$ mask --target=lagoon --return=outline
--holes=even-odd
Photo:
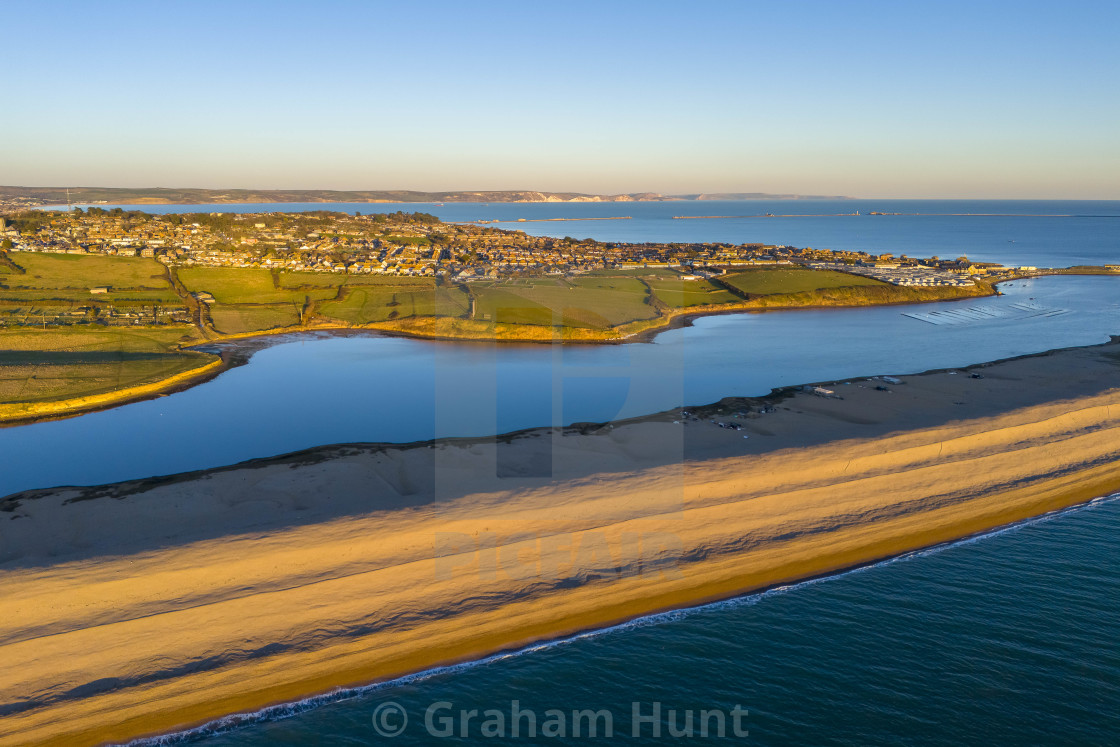
[[[372,335],[299,334],[274,337],[245,364],[187,391],[75,418],[0,429],[0,453],[4,454],[0,494],[60,485],[90,485],[226,465],[330,443],[361,442],[406,442],[445,436],[488,436],[524,428],[633,417],[681,406],[705,404],[729,396],[758,396],[780,386],[966,365],[1062,347],[1100,343],[1120,332],[1120,280],[1109,277],[1049,277],[1003,284],[1003,296],[929,305],[765,312],[704,317],[691,326],[662,332],[652,342],[617,345],[526,345],[428,341]]]

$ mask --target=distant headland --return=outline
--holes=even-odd
[[[778,194],[755,192],[667,195],[651,192],[604,195],[569,192],[547,192],[527,190],[493,191],[448,191],[430,192],[410,190],[266,190],[244,189],[78,187],[38,187],[0,186],[0,207],[33,207],[58,204],[182,204],[376,202],[399,203],[472,202],[631,202],[709,200],[796,199],[852,199],[841,196]]]

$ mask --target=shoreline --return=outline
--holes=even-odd
[[[225,360],[219,359],[157,381],[102,393],[59,400],[36,402],[0,403],[0,428],[12,427],[73,417],[88,413],[111,409],[124,405],[164,396],[191,388],[214,378],[229,368]]]
[[[585,638],[622,632],[636,624],[660,624],[661,619],[679,615],[685,616],[726,605],[734,605],[765,597],[778,590],[794,591],[815,582],[843,578],[851,573],[899,561],[906,561],[957,547],[962,544],[985,540],[999,534],[1085,510],[1090,507],[1120,500],[1120,493],[1112,493],[1043,513],[943,542],[786,583],[782,583],[703,603],[672,608],[627,619],[612,625],[582,629],[570,635],[544,638],[540,641],[454,662],[449,662],[391,678],[342,687],[296,699],[271,703],[258,710],[235,712],[179,730],[139,737],[135,741],[140,744],[166,744],[159,740],[169,740],[167,744],[178,744],[179,739],[189,740],[227,734],[242,728],[282,719],[387,688],[391,688],[443,674],[485,665],[509,656],[519,656]]]
[[[266,705],[256,710],[231,713],[178,730],[138,737],[129,743],[152,744],[177,744],[179,740],[190,740],[230,733],[251,725],[266,723],[315,710],[320,707],[430,677],[480,666],[511,656],[519,656],[586,638],[626,631],[636,623],[659,624],[663,619],[678,615],[686,616],[725,605],[733,605],[763,598],[776,591],[795,591],[800,587],[819,582],[842,578],[849,574],[899,561],[906,561],[998,535],[1120,499],[1119,492],[1098,497],[928,546],[811,576],[787,583],[780,583],[711,601],[677,607],[638,616],[609,625],[578,630],[572,634],[546,638],[523,645],[500,650],[478,657],[470,657],[384,679],[348,686],[337,687],[328,691]]]
[[[1108,501],[1120,500],[1120,492],[1093,498],[933,544],[789,581],[782,581],[763,587],[695,603],[632,616],[604,626],[577,629],[567,634],[541,638],[524,644],[496,650],[482,656],[468,657],[440,663],[434,666],[356,685],[339,687],[304,697],[268,704],[254,711],[232,713],[179,730],[137,737],[139,741],[184,738],[190,739],[196,734],[202,735],[230,733],[248,725],[276,720],[272,711],[290,711],[297,708],[302,712],[385,688],[463,668],[481,666],[498,659],[530,653],[539,648],[562,644],[586,637],[618,632],[643,621],[655,622],[660,618],[679,613],[685,615],[718,606],[763,597],[779,589],[792,589],[816,582],[839,578],[851,573],[919,555],[936,552],[1077,511]]]
[[[283,465],[305,465],[329,460],[356,448],[375,451],[410,450],[442,445],[473,446],[547,434],[556,429],[546,426],[536,426],[489,436],[448,436],[414,441],[340,442],[318,445],[270,456],[256,457],[233,463],[165,475],[155,475],[96,485],[60,485],[29,489],[0,495],[0,512],[9,511],[6,502],[62,490],[78,491],[73,500],[118,496],[131,491],[143,491],[159,486],[231,471]],[[774,387],[765,395],[725,397],[715,402],[683,405],[680,409],[705,417],[744,407],[776,405],[810,387],[828,387],[860,380],[879,380],[881,374],[844,380],[825,380]],[[1106,342],[1058,348],[955,367],[941,367],[900,374],[895,377],[905,379],[951,373],[977,373],[997,365],[1044,358],[1063,353],[1109,349],[1120,344],[1120,333]],[[610,427],[662,421],[677,409],[611,421],[571,423],[560,430],[584,434]],[[231,367],[245,365],[257,347],[244,357],[231,356]],[[321,330],[342,333],[364,330]]]
[[[671,412],[620,422],[526,431],[492,439],[450,439],[406,445],[343,445],[140,484],[30,491],[3,500],[8,549],[0,570],[9,594],[0,626],[0,647],[14,666],[0,683],[0,701],[9,715],[0,722],[0,741],[90,742],[181,730],[187,725],[492,653],[818,576],[953,540],[1120,491],[1120,339],[1108,343],[911,376],[885,394],[859,379],[844,384],[842,401],[787,388],[770,395],[777,411],[739,419],[751,439],[706,421],[749,406],[740,399],[698,409],[700,420]],[[579,545],[600,535],[607,544],[607,556],[577,554],[566,574],[508,577],[507,559],[536,549],[540,567],[565,555],[548,537]],[[504,452],[522,466],[552,452],[551,477],[494,474]],[[479,533],[496,532],[499,571],[487,576],[484,550],[468,545]],[[680,540],[647,555],[618,541],[629,533]],[[467,541],[441,556],[431,543],[441,532]],[[82,526],[81,550],[61,539]],[[269,653],[246,656],[242,638]],[[175,661],[212,661],[181,671]],[[437,571],[445,558],[453,566],[446,578]],[[247,514],[239,505],[274,507]],[[954,372],[984,370],[983,380]]]
[[[995,283],[990,291],[953,298],[896,301],[870,304],[839,304],[764,306],[750,305],[750,301],[714,306],[677,308],[652,319],[632,322],[605,330],[587,330],[588,336],[565,337],[554,327],[535,327],[531,325],[507,325],[526,334],[479,336],[457,335],[439,331],[450,329],[457,322],[475,322],[448,317],[426,317],[402,320],[398,323],[378,322],[362,325],[324,323],[224,335],[211,329],[206,330],[207,338],[183,347],[182,350],[208,352],[204,348],[239,342],[248,343],[243,349],[222,349],[222,358],[198,369],[181,373],[163,380],[95,395],[31,403],[0,403],[0,428],[13,427],[67,418],[105,410],[178,392],[209,381],[227,370],[246,364],[253,353],[265,346],[253,344],[281,336],[311,333],[363,333],[436,342],[472,343],[512,345],[615,345],[651,343],[660,333],[691,326],[694,320],[705,317],[739,314],[922,305],[969,300],[1001,295]],[[604,336],[611,332],[622,332],[620,336]]]

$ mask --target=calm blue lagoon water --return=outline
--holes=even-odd
[[[1005,295],[936,305],[936,309],[988,309],[1006,316],[938,326],[906,315],[929,313],[931,305],[740,314],[701,318],[692,326],[664,332],[651,343],[574,346],[447,343],[374,336],[298,335],[255,353],[247,365],[230,370],[210,382],[173,395],[64,420],[0,429],[0,451],[7,463],[0,475],[0,496],[28,488],[70,484],[94,484],[223,465],[329,443],[354,442],[406,442],[438,436],[486,436],[529,427],[603,421],[652,413],[683,405],[706,404],[727,396],[763,395],[778,386],[963,365],[1062,347],[1107,342],[1110,334],[1120,334],[1120,277],[1044,277],[1004,286]],[[1023,314],[1015,304],[1032,303],[1045,313]]]
[[[221,734],[190,737],[215,745],[520,743],[526,740],[484,738],[475,719],[465,739],[435,739],[423,729],[425,709],[444,700],[451,710],[521,709],[605,709],[612,713],[615,741],[670,744],[668,710],[693,711],[745,708],[749,740],[759,744],[1110,744],[1120,732],[1120,500],[1104,501],[985,537],[826,579],[694,610],[649,618],[620,628],[395,683],[333,701],[282,709]],[[438,343],[370,336],[280,338],[244,365],[189,391],[80,418],[0,430],[0,494],[47,485],[88,484],[217,465],[327,443],[351,441],[407,441],[441,435],[486,435],[531,426],[625,417],[798,383],[956,366],[1060,347],[1103,342],[1120,331],[1120,278],[1054,277],[1003,285],[1006,296],[940,305],[936,309],[984,307],[1002,317],[937,325],[905,315],[928,313],[933,306],[746,314],[705,318],[640,345],[566,347]],[[975,259],[1036,266],[1120,263],[1120,202],[977,202],[854,200],[850,201],[550,204],[139,206],[148,211],[329,209],[358,211],[425,210],[449,220],[633,216],[632,220],[499,224],[532,233],[620,241],[702,241],[759,242]],[[384,703],[397,703],[411,719],[404,733],[392,740],[378,735],[370,718]],[[645,715],[662,703],[662,738],[647,723],[634,739],[631,716],[635,700]],[[741,218],[674,220],[674,215],[737,215]],[[1015,311],[1022,302],[1043,309],[1037,315]],[[928,215],[869,216],[870,210]]]

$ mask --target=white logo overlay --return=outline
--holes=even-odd
[[[628,712],[621,717],[609,708],[539,709],[522,707],[520,701],[512,700],[503,708],[459,708],[449,700],[430,703],[412,729],[416,736],[446,739],[513,738],[567,738],[590,739],[619,737],[666,739],[710,738],[743,739],[749,735],[744,722],[749,712],[739,704],[729,708],[689,708],[669,707],[661,702],[632,702]],[[410,721],[407,710],[395,701],[378,704],[372,715],[373,728],[380,737],[396,737],[405,733]]]

